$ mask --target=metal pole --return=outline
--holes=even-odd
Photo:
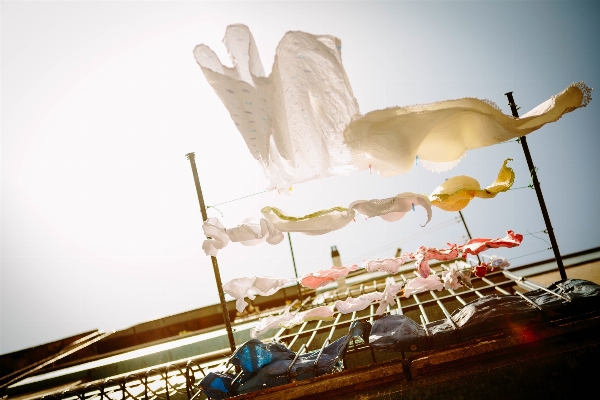
[[[227,332],[229,343],[232,353],[236,350],[236,347],[232,329],[227,306],[224,295],[220,274],[216,257],[211,256],[212,265],[218,290],[224,320]],[[199,203],[203,221],[207,221],[207,216],[206,209],[201,189],[198,175],[195,160],[195,153],[191,152],[191,153],[186,154],[186,158],[190,161]]]
[[[547,230],[560,274],[562,280],[567,279],[567,277],[556,239],[553,230],[540,186],[535,168],[530,153],[525,136],[521,136],[520,139],[531,175],[533,183],[537,196],[546,226]],[[517,107],[513,99],[512,91],[504,94],[507,96],[512,113],[514,118],[519,118]]]
[[[294,271],[296,279],[298,279],[298,275],[296,267],[295,259],[292,244],[290,232],[287,233],[290,247],[291,254],[293,263]],[[300,284],[297,282],[296,284],[298,293],[298,298],[300,302],[302,298]]]
[[[461,211],[460,210],[458,211],[462,221],[467,233],[470,240],[472,239],[472,237],[468,228],[465,220],[463,215]],[[477,254],[476,256],[480,265],[482,264],[481,259],[479,255]]]

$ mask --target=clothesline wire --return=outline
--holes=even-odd
[[[400,243],[407,242],[415,239],[429,234],[436,231],[447,227],[460,222],[460,218],[457,217],[450,220],[447,220],[437,225],[431,227],[424,231],[396,240],[376,249],[370,251],[354,258],[347,262],[351,263],[358,260],[359,261],[370,255],[394,246],[396,246]]]
[[[547,251],[552,249],[553,248],[549,247],[543,250],[538,251],[523,255],[509,259],[506,261],[511,261],[520,258],[535,254]]]
[[[263,190],[263,191],[255,193],[237,198],[223,202],[212,205],[207,206],[206,208],[215,208],[216,210],[215,206],[217,206],[229,203],[246,198],[254,196],[260,194],[268,192],[268,190]]]

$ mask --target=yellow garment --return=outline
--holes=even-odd
[[[514,183],[515,175],[513,169],[507,166],[508,161],[513,161],[510,158],[505,160],[498,174],[497,178],[493,184],[484,189],[481,189],[479,182],[473,178],[464,175],[451,178],[438,187],[429,197],[432,205],[447,211],[459,211],[466,207],[471,200],[475,197],[484,198],[493,198],[499,193],[509,190]]]

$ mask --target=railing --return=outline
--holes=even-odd
[[[197,400],[206,398],[199,386],[201,379],[210,371],[224,372],[227,359],[224,352],[221,357],[213,357],[210,361],[204,355],[185,361],[172,363],[159,367],[152,367],[145,371],[113,377],[72,388],[57,394],[45,395],[42,399],[49,400]],[[515,282],[513,276],[507,277],[500,271],[495,271],[482,278],[476,278],[472,280],[473,287],[437,292],[424,292],[412,295],[408,298],[397,296],[395,304],[387,308],[387,314],[402,314],[422,323],[424,327],[428,322],[443,319],[451,320],[450,316],[454,310],[477,298],[496,292],[509,295],[519,282]],[[375,305],[370,305],[367,309],[346,314],[336,313],[332,321],[309,321],[291,329],[281,328],[271,339],[284,343],[299,355],[311,351],[322,351],[328,344],[347,334],[349,325],[355,320],[368,320],[371,324],[378,317],[375,313]],[[391,276],[380,276],[374,279],[364,276],[367,280],[351,285],[340,294],[333,291],[323,293],[323,302],[327,303],[350,296],[354,297],[378,290],[382,290],[386,282],[408,281],[413,275],[406,276],[408,271]],[[359,338],[351,341],[343,361],[344,369],[394,358],[405,358],[405,353],[393,354],[376,352]],[[305,298],[300,308],[304,310],[321,305],[309,303],[311,299]],[[439,264],[436,268],[438,275],[446,267]],[[348,359],[353,359],[348,365]]]

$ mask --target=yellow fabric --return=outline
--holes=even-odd
[[[484,189],[481,189],[479,182],[473,178],[464,175],[451,178],[438,187],[429,197],[432,205],[447,211],[459,211],[466,207],[471,200],[475,197],[484,198],[493,198],[499,193],[509,190],[514,183],[515,175],[513,169],[507,166],[508,161],[513,161],[510,158],[505,160],[499,172],[496,180],[491,185]]]
[[[305,220],[318,217],[335,211],[340,212],[347,212],[348,210],[347,208],[339,206],[333,207],[329,209],[319,211],[299,217],[290,216],[286,215],[279,209],[275,207],[267,206],[260,210],[264,214],[268,214],[272,212],[274,214],[279,218],[283,220],[290,221],[298,221]]]

